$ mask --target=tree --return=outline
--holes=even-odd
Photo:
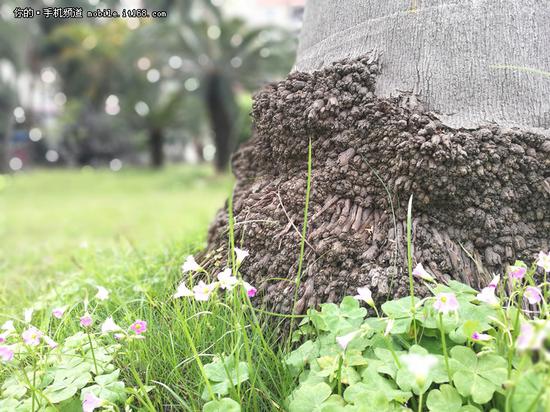
[[[253,90],[275,74],[285,73],[290,67],[290,51],[288,34],[283,30],[272,27],[251,28],[241,18],[231,18],[224,16],[220,8],[205,0],[189,0],[173,4],[167,24],[151,25],[148,40],[156,42],[162,41],[169,50],[185,59],[186,66],[182,68],[182,77],[198,80],[205,108],[208,114],[216,148],[216,168],[220,171],[225,171],[236,143],[238,118],[238,109],[235,96],[236,89],[240,87],[246,90]]]
[[[255,97],[254,109],[255,137],[234,156],[234,170],[238,180],[234,193],[235,239],[251,251],[251,259],[241,267],[246,280],[258,286],[264,303],[277,311],[299,313],[318,302],[337,301],[360,286],[369,286],[378,302],[408,293],[406,221],[409,196],[413,196],[412,223],[413,265],[421,263],[438,280],[457,279],[477,287],[486,286],[493,274],[504,274],[517,257],[532,261],[537,252],[549,248],[550,218],[550,134],[530,127],[550,128],[550,83],[543,70],[550,69],[548,8],[535,1],[476,2],[470,1],[407,9],[402,2],[370,0],[343,2],[314,1],[308,5],[296,66],[298,70],[281,82],[268,86]],[[208,256],[222,265],[227,261],[227,211],[221,210],[210,230]],[[306,196],[308,141],[312,151],[312,173],[303,266],[299,274],[300,242]],[[293,308],[295,288],[299,286],[297,304]],[[418,293],[428,292],[417,280]]]
[[[4,76],[4,70],[10,71],[15,73],[21,68],[24,58],[23,44],[30,40],[27,34],[22,32],[19,27],[8,21],[0,14],[0,173],[5,173],[9,172],[8,163],[9,142],[14,121],[13,116],[13,111],[17,102],[17,94],[12,80]]]

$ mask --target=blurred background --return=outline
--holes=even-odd
[[[123,237],[133,244],[145,247],[168,240],[180,239],[192,232],[203,234],[216,209],[222,205],[232,183],[228,173],[231,154],[253,133],[250,115],[253,92],[268,82],[283,78],[292,68],[305,0],[2,0],[0,8],[0,271],[11,279],[29,271],[38,271],[77,249],[97,245],[105,246]],[[113,10],[131,17],[110,18],[87,17],[87,11]],[[84,18],[76,18],[71,7],[82,7]],[[150,16],[155,11],[159,17],[139,17],[145,8]]]

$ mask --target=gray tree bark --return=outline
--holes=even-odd
[[[238,181],[234,193],[235,239],[252,253],[241,269],[247,281],[258,286],[260,300],[275,311],[299,313],[322,302],[337,301],[360,286],[370,286],[377,301],[407,294],[406,208],[409,197],[414,195],[413,226],[413,264],[422,263],[440,282],[453,278],[480,288],[486,285],[494,272],[503,274],[516,258],[532,261],[538,251],[550,248],[550,76],[550,6],[544,1],[446,0],[417,0],[418,4],[394,0],[312,0],[308,3],[296,68],[285,80],[267,87],[256,95],[253,110],[256,136],[236,153],[232,165]],[[227,260],[227,209],[221,209],[210,230],[208,251],[202,261],[222,267]],[[304,264],[297,302],[293,302],[305,197],[308,144],[311,140],[313,156],[311,190]],[[428,293],[418,283],[419,293]]]
[[[311,0],[307,4],[303,29],[295,69],[302,71],[317,70],[341,59],[357,57],[375,50],[380,53],[381,73],[376,82],[376,96],[388,97],[404,90],[419,95],[429,110],[439,112],[441,121],[452,127],[476,127],[486,122],[495,122],[502,126],[518,126],[550,129],[550,2],[542,0]]]

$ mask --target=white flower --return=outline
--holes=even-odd
[[[491,287],[496,289],[497,286],[500,281],[500,277],[501,276],[497,275],[496,276],[495,275],[489,284],[488,287]]]
[[[197,301],[208,301],[210,297],[216,286],[215,282],[211,284],[206,284],[202,281],[200,281],[198,285],[197,285],[193,288],[194,296]]]
[[[26,323],[30,323],[31,322],[34,310],[33,308],[29,308],[24,311],[24,320]]]
[[[182,282],[177,288],[176,292],[173,296],[173,298],[188,297],[190,297],[194,295],[194,293],[186,286],[184,282]]]
[[[423,386],[427,378],[430,371],[438,362],[437,358],[433,355],[424,355],[411,353],[400,357],[403,362],[414,376],[418,385]]]
[[[476,298],[481,302],[483,302],[493,306],[497,306],[499,303],[499,299],[496,297],[495,292],[495,287],[489,286],[482,289],[481,293],[477,294]]]
[[[58,343],[56,342],[48,336],[44,334],[43,339],[46,343],[51,349],[55,349],[58,345]]]
[[[393,328],[394,324],[394,319],[389,319],[384,333],[384,336],[388,336]]]
[[[191,271],[197,271],[201,269],[200,264],[199,266],[192,255],[189,255],[183,264],[181,268],[182,272],[185,273]]]
[[[369,288],[365,286],[366,287],[363,287],[357,288],[358,295],[354,296],[356,297],[354,298],[365,302],[369,305],[373,307],[375,306],[374,302],[372,298],[372,293]]]
[[[112,317],[108,317],[103,323],[101,327],[101,332],[104,333],[117,332],[122,330],[114,321]]]
[[[101,286],[97,286],[97,290],[98,290],[97,294],[94,296],[98,299],[103,301],[104,300],[108,299],[109,295],[109,291],[105,288]]]
[[[412,273],[413,275],[414,276],[422,279],[429,282],[435,282],[434,278],[426,271],[421,263],[419,263],[414,269]]]
[[[537,265],[542,268],[547,272],[550,272],[550,252],[549,252],[545,254],[544,252],[540,251],[538,257],[537,261]]]
[[[246,250],[240,249],[236,247],[234,249],[236,256],[236,261],[237,265],[240,265],[243,261],[245,258],[249,256],[249,252]]]
[[[237,284],[238,280],[235,276],[232,275],[232,271],[230,268],[226,268],[216,276],[219,282],[220,288],[230,290]]]
[[[339,344],[341,348],[345,351],[348,345],[356,336],[359,332],[358,331],[354,331],[345,335],[337,337],[336,338],[337,343]]]
[[[1,327],[1,329],[9,333],[14,332],[15,330],[12,320],[7,320]]]

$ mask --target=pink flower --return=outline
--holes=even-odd
[[[80,318],[80,325],[83,327],[87,328],[91,326],[93,322],[93,320],[91,316],[87,313],[85,313],[85,315]]]
[[[147,321],[137,320],[130,326],[130,329],[134,331],[137,335],[139,335],[146,332],[147,330]]]
[[[8,362],[12,360],[13,360],[14,355],[14,351],[8,346],[0,346],[0,357],[4,362]]]
[[[208,301],[216,286],[214,283],[210,284],[206,284],[202,281],[200,281],[193,289],[195,299],[198,301]]]
[[[104,403],[102,399],[99,398],[91,392],[87,392],[85,396],[82,405],[83,412],[92,412],[97,408],[101,407]]]
[[[9,335],[7,332],[5,333],[0,334],[0,343],[5,343],[7,339],[8,334]]]
[[[256,294],[257,293],[257,289],[253,286],[246,282],[243,283],[243,284],[247,293],[247,296],[250,297],[254,297]]]
[[[345,351],[350,342],[354,339],[359,332],[358,331],[354,331],[352,332],[342,336],[336,337],[336,340],[340,347]]]
[[[455,311],[459,309],[459,304],[456,297],[453,293],[439,293],[436,297],[436,302],[435,300],[433,307],[441,313],[446,314],[451,311]]]
[[[542,294],[540,289],[536,287],[530,286],[528,286],[525,290],[524,294],[524,298],[528,300],[531,305],[537,304],[537,303],[541,302],[542,298]]]
[[[511,279],[523,279],[527,270],[525,267],[521,266],[510,266],[508,270],[508,274]]]
[[[415,277],[422,279],[429,282],[435,282],[434,278],[424,269],[422,264],[420,262],[414,269],[412,273]]]
[[[40,342],[40,338],[41,338],[43,334],[39,330],[34,327],[30,327],[22,333],[22,337],[25,343],[30,346],[37,346]]]
[[[536,339],[535,332],[535,328],[529,323],[524,323],[521,327],[519,336],[518,336],[516,344],[518,350],[523,351],[529,349],[538,349],[538,345],[534,342]]]
[[[55,318],[60,319],[63,317],[65,311],[65,307],[57,307],[52,310],[52,314]]]
[[[545,254],[545,253],[541,251],[538,256],[537,263],[538,266],[544,269],[544,271],[549,272],[550,272],[550,252],[549,252]]]
[[[473,341],[488,341],[493,338],[490,335],[482,333],[474,332],[471,337]]]
[[[44,334],[43,339],[46,343],[51,349],[55,349],[58,345],[55,341],[48,336]]]
[[[185,284],[186,283],[181,283],[177,288],[176,292],[173,296],[173,298],[188,297],[189,297],[193,296],[193,292],[189,289],[187,287]]]
[[[108,299],[109,295],[109,291],[105,288],[101,286],[97,286],[97,290],[98,290],[97,294],[94,296],[99,300],[103,300],[101,301]]]

